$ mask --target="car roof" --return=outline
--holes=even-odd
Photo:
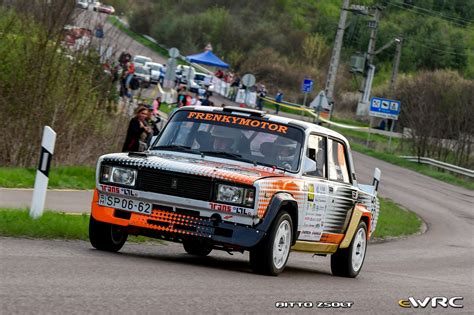
[[[149,57],[140,55],[136,55],[132,58],[135,60],[136,58],[140,58],[147,59],[151,61],[152,59]]]
[[[274,122],[291,125],[298,126],[304,129],[305,131],[317,133],[334,137],[342,140],[348,145],[348,140],[341,134],[337,132],[319,125],[304,121],[296,119],[285,117],[269,114],[264,111],[257,110],[249,108],[231,107],[233,106],[219,107],[197,106],[186,106],[177,110],[182,111],[196,110],[203,111],[224,113],[225,112],[230,114],[234,113],[235,114],[239,113],[256,117],[267,119]]]
[[[145,65],[152,65],[163,66],[163,64],[155,62],[149,61],[145,62]]]

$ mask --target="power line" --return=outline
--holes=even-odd
[[[415,9],[431,13],[447,18],[447,19],[458,20],[465,22],[470,23],[474,22],[473,20],[466,19],[458,17],[451,16],[445,15],[438,11],[435,11],[420,7],[416,6],[412,4],[405,4],[405,5]]]
[[[442,49],[428,45],[426,43],[416,40],[412,38],[406,38],[407,41],[415,42],[419,45],[429,49],[445,53],[453,55],[464,56],[474,56],[474,54],[466,52],[467,53],[462,53],[453,51],[449,51],[444,49]],[[445,48],[455,49],[454,48],[450,46]]]
[[[421,11],[408,7],[406,7],[398,3],[396,3],[388,2],[388,5],[396,7],[400,9],[403,9],[413,13],[419,14],[432,17],[438,17],[440,16],[435,16],[429,13]],[[449,20],[443,19],[444,21],[452,23],[458,25],[456,26],[467,27],[472,28],[472,26],[468,23],[473,23],[470,21],[464,23],[454,20]],[[425,9],[425,10],[430,12],[437,13],[437,12]],[[447,16],[441,15],[445,18]]]

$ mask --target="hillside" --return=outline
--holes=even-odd
[[[132,28],[141,33],[150,35],[166,46],[179,48],[184,55],[201,51],[206,44],[210,42],[215,52],[240,73],[251,72],[274,88],[281,87],[289,91],[298,91],[302,79],[307,75],[316,81],[316,94],[323,86],[339,18],[342,0],[276,0],[246,1],[206,0],[163,1],[145,0],[138,1],[116,0],[110,2],[128,17]],[[387,0],[383,1],[359,0],[350,4],[380,5],[383,9],[376,47],[380,47],[395,37],[404,37],[400,69],[401,73],[412,73],[422,70],[451,69],[457,71],[466,79],[474,79],[474,0]],[[347,70],[347,65],[353,53],[366,51],[370,33],[368,22],[371,17],[349,13],[341,60],[342,64],[337,85],[339,91],[356,91],[358,84]],[[375,62],[377,69],[375,85],[384,84],[390,76],[395,48],[393,47],[376,56]]]

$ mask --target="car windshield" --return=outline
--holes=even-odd
[[[149,74],[149,73],[145,68],[141,67],[136,67],[135,70],[136,73],[139,74]]]
[[[157,65],[149,65],[150,69],[154,71],[159,71],[161,67]]]
[[[145,63],[150,61],[149,59],[140,57],[135,57],[133,61],[136,63],[145,64]]]
[[[187,152],[226,158],[283,169],[292,172],[298,172],[300,155],[304,137],[302,130],[298,128],[243,114],[244,116],[218,112],[219,113],[194,111],[179,111],[172,118],[158,140],[150,150],[167,150]]]
[[[197,74],[196,74],[194,78],[195,81],[204,81],[205,77],[205,75]]]

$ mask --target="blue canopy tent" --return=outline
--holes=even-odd
[[[194,63],[202,64],[212,66],[223,68],[229,68],[229,65],[224,62],[221,60],[209,50],[199,54],[191,55],[187,56],[186,59],[188,61]]]

